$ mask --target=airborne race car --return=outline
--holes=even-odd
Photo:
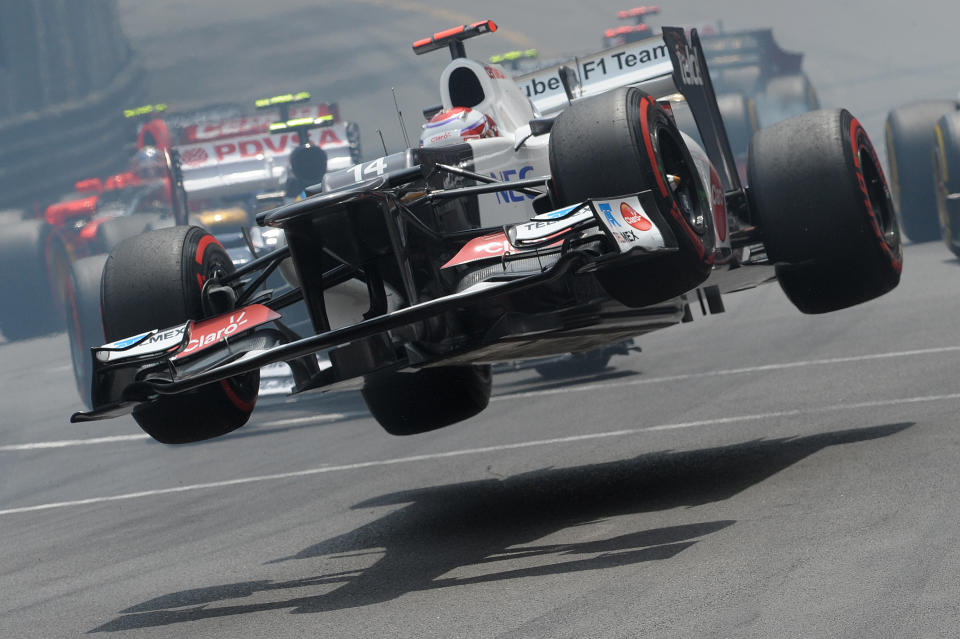
[[[440,77],[443,108],[470,107],[495,118],[502,135],[444,147],[411,149],[325,177],[326,191],[257,216],[259,224],[283,230],[288,245],[236,269],[214,238],[198,228],[182,227],[143,234],[116,247],[105,267],[101,301],[108,344],[94,351],[93,410],[72,415],[77,422],[131,413],[146,433],[166,443],[198,442],[244,425],[255,405],[259,367],[279,361],[291,362],[299,392],[362,379],[362,394],[373,415],[388,432],[401,435],[423,432],[464,420],[485,408],[490,396],[489,362],[585,350],[681,322],[689,293],[702,288],[708,299],[777,279],[790,300],[804,313],[830,312],[877,297],[898,285],[902,261],[899,233],[881,168],[866,131],[844,110],[812,112],[757,133],[750,152],[750,190],[740,185],[720,120],[698,35],[688,44],[682,29],[665,28],[655,64],[636,64],[609,91],[579,99],[568,85],[569,104],[556,118],[540,118],[515,82],[496,67],[465,58],[464,39],[497,29],[486,21],[441,32],[414,44],[417,54],[449,46],[454,57]],[[310,312],[314,334],[299,338],[286,328],[279,312],[302,297]],[[281,267],[299,288],[280,296],[258,291],[261,281]],[[699,125],[700,143],[679,131],[670,113],[687,105]],[[356,318],[340,302],[360,290],[364,301]],[[332,367],[318,371],[314,353],[327,350]]]

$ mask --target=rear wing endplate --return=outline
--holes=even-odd
[[[663,27],[662,32],[673,66],[673,79],[677,89],[683,94],[695,119],[706,154],[719,173],[725,192],[738,191],[742,188],[733,155],[719,109],[700,39],[696,29],[692,30],[690,43],[688,44],[684,29],[676,27]]]

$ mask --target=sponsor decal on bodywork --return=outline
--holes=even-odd
[[[635,248],[651,251],[665,248],[666,244],[660,231],[645,211],[637,196],[621,199],[604,201],[600,200],[593,202],[598,218],[613,238],[621,252],[625,252]]]
[[[601,93],[619,86],[624,86],[671,73],[673,69],[666,45],[661,38],[652,38],[646,41],[627,44],[588,56],[576,58],[554,66],[516,77],[516,81],[525,94],[541,112],[548,112],[567,105],[567,97],[560,77],[561,67],[566,66],[574,70],[579,83],[578,93],[581,97]]]
[[[447,268],[485,259],[498,258],[509,254],[514,250],[505,233],[501,232],[472,239],[450,260],[440,268]]]
[[[174,358],[180,358],[193,355],[228,338],[235,336],[270,321],[280,318],[280,314],[261,304],[254,304],[217,317],[197,322],[191,322],[188,328],[189,334],[186,345]]]
[[[627,224],[640,231],[649,231],[653,226],[651,221],[638,212],[626,202],[620,202],[620,208],[621,216]]]
[[[726,242],[727,230],[726,200],[719,176],[715,169],[711,164],[710,169],[710,195],[718,243],[718,245]]]
[[[566,207],[565,207],[534,216],[531,221],[556,219],[564,217],[573,211],[584,205],[578,204]]]
[[[190,169],[258,157],[277,157],[289,155],[298,144],[297,133],[265,134],[184,146],[180,148],[181,159],[185,168]],[[329,128],[315,129],[309,132],[310,141],[320,147],[345,146],[345,125],[341,124]]]
[[[534,168],[531,164],[515,169],[505,169],[495,172],[489,172],[490,177],[501,182],[508,182],[527,179]],[[517,191],[509,190],[510,191],[495,192],[497,204],[503,204],[516,203],[534,199],[535,195],[525,194]]]
[[[101,346],[97,353],[97,359],[103,362],[114,361],[120,359],[127,359],[144,355],[169,351],[181,345],[187,324],[161,330],[153,330]]]
[[[521,246],[526,243],[541,242],[559,234],[572,227],[586,221],[595,220],[593,212],[588,205],[579,205],[575,207],[570,207],[570,212],[562,217],[551,219],[542,219],[534,218],[529,222],[508,227],[508,238],[517,246]]]
[[[233,118],[223,121],[187,125],[182,130],[180,136],[180,144],[186,144],[266,132],[270,124],[278,120],[279,112],[275,109],[247,117]],[[335,115],[328,104],[318,104],[316,105],[303,105],[290,107],[289,118],[321,117]]]

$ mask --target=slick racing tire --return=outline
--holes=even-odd
[[[592,198],[613,198],[650,189],[669,228],[665,234],[675,236],[679,250],[655,258],[597,272],[598,281],[613,298],[626,306],[641,307],[676,297],[702,283],[710,272],[715,242],[714,223],[708,195],[678,128],[652,97],[635,88],[623,88],[575,102],[558,116],[552,128],[549,144],[549,159],[556,207],[573,204]],[[680,177],[679,187],[673,191],[667,180],[667,174]]]
[[[368,408],[374,417],[389,434],[401,436],[417,434],[430,431],[462,421],[479,413],[488,405],[491,391],[491,373],[489,365],[472,365],[425,368],[410,373],[400,372],[389,372],[365,376],[362,394]]]
[[[63,314],[54,297],[47,262],[48,245],[51,241],[51,227],[42,220],[28,220],[13,224],[0,230],[0,300],[0,331],[8,341],[23,340],[63,330]]]
[[[798,74],[776,77],[768,81],[764,89],[756,98],[760,126],[767,127],[788,118],[821,108],[817,93],[808,77],[803,73]]]
[[[933,179],[932,152],[934,144],[934,127],[942,116],[960,108],[960,104],[951,100],[933,100],[913,103],[894,109],[888,114],[885,127],[886,144],[890,183],[893,199],[905,234],[912,242],[925,242],[939,239],[940,233]]]
[[[91,408],[92,371],[93,365],[90,347],[102,346],[105,342],[100,309],[101,278],[108,255],[97,255],[78,260],[72,264],[67,278],[63,295],[65,302],[66,318],[72,365],[78,392],[86,407]]]
[[[903,261],[900,234],[889,193],[876,152],[861,124],[846,110],[820,110],[792,118],[757,133],[751,145],[748,170],[757,217],[769,259],[776,264],[777,279],[790,300],[804,313],[823,313],[848,307],[880,296],[898,285]]]
[[[960,257],[960,110],[943,116],[937,123],[934,133],[933,160],[936,203],[940,222],[941,234],[947,246],[956,256]]]
[[[608,367],[612,354],[605,349],[599,349],[583,353],[575,353],[569,358],[557,361],[543,363],[534,367],[535,371],[543,378],[548,380],[565,379],[585,375],[594,375],[604,371]]]
[[[123,216],[110,219],[98,225],[96,235],[97,251],[107,254],[123,241],[129,238],[153,229],[172,225],[172,220],[167,216],[151,214],[138,214],[127,216]]]
[[[191,319],[203,319],[201,296],[202,283],[218,272],[230,272],[235,269],[226,251],[216,239],[198,227],[179,226],[155,230],[130,238],[118,245],[110,255],[104,267],[101,302],[105,338],[108,343],[153,329],[172,327]],[[255,406],[259,385],[259,371],[254,371],[178,395],[166,395],[138,405],[133,412],[134,418],[144,431],[160,442],[171,444],[195,442],[225,434],[245,424]]]
[[[746,161],[750,141],[753,135],[759,128],[755,104],[751,99],[741,93],[731,93],[717,96],[717,103],[732,151],[735,159],[739,164]]]

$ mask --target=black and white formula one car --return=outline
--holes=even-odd
[[[847,110],[810,112],[757,133],[750,153],[750,189],[742,187],[733,164],[697,34],[689,44],[682,29],[665,28],[653,65],[633,58],[634,74],[606,92],[577,100],[568,86],[568,105],[554,118],[540,118],[517,84],[498,67],[465,58],[464,39],[497,29],[486,21],[441,32],[414,44],[417,54],[448,47],[454,56],[440,77],[443,109],[478,111],[495,122],[499,135],[407,150],[325,178],[327,190],[257,216],[261,225],[282,230],[288,245],[236,269],[215,239],[195,226],[160,230],[133,238],[113,250],[104,272],[101,305],[108,344],[94,350],[93,410],[72,415],[77,422],[131,413],[144,430],[163,443],[191,442],[221,435],[244,425],[255,405],[259,368],[278,361],[291,362],[299,392],[358,380],[371,413],[389,433],[401,435],[424,432],[467,419],[484,409],[490,397],[490,362],[591,349],[681,322],[689,294],[701,289],[708,300],[776,279],[800,311],[823,314],[880,296],[898,285],[902,265],[899,233],[880,164],[864,129]],[[282,322],[284,307],[302,298],[310,311],[314,334],[296,336]],[[286,272],[298,288],[279,297],[257,287],[276,268]],[[699,126],[700,142],[680,133],[670,113],[688,106]],[[327,350],[332,366],[319,371],[315,354]]]
[[[941,238],[955,255],[960,256],[960,160],[960,99],[916,101],[893,109],[888,114],[885,127],[886,147],[892,195],[906,236],[914,242],[932,241]]]

